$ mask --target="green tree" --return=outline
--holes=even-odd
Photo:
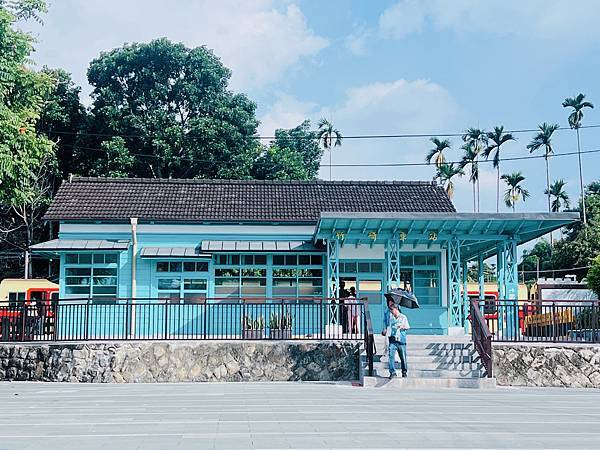
[[[50,92],[45,96],[43,108],[36,126],[38,133],[42,133],[56,143],[56,152],[60,177],[62,179],[75,172],[78,164],[74,160],[74,150],[79,139],[78,132],[84,127],[87,115],[86,111],[80,100],[81,88],[74,84],[69,73],[61,69],[51,69],[44,67],[42,72],[50,76],[53,80],[54,85]]]
[[[550,197],[551,201],[550,207],[551,212],[559,212],[563,208],[568,208],[570,199],[565,189],[566,182],[562,179],[558,180],[555,180],[544,193]]]
[[[568,118],[569,126],[576,131],[578,154],[579,176],[580,181],[581,199],[583,200],[585,195],[584,190],[584,183],[581,158],[580,135],[579,131],[583,117],[583,108],[594,108],[593,104],[589,101],[585,101],[585,95],[581,93],[574,97],[566,98],[561,105],[566,108],[572,108],[572,111]],[[582,207],[583,221],[584,225],[587,225],[587,218],[585,201],[582,201]]]
[[[227,89],[230,72],[212,52],[203,46],[191,49],[163,38],[146,43],[131,44],[102,54],[90,63],[88,74],[89,83],[93,86],[91,111],[92,119],[86,131],[91,134],[124,138],[124,146],[137,156],[134,165],[128,172],[129,176],[169,178],[247,178],[255,158],[260,151],[260,146],[256,138],[257,120],[255,116],[256,105],[243,94],[235,94]],[[98,152],[91,154],[81,151],[77,157],[82,160],[81,172],[94,170],[99,173],[109,165],[106,161],[108,154]],[[106,138],[102,138],[93,147],[98,148]]]
[[[538,269],[541,276],[547,276],[553,268],[552,263],[552,246],[547,240],[543,239],[537,242],[532,249],[528,250],[527,249],[523,250],[522,258],[521,262],[518,266],[518,271],[523,274],[524,282],[535,281],[537,278]]]
[[[342,141],[343,137],[339,130],[337,130],[329,120],[322,118],[318,124],[318,131],[317,133],[318,139],[321,143],[324,149],[329,150],[329,169],[330,181],[332,178],[332,151],[334,147],[342,145]]]
[[[497,171],[497,211],[495,212],[499,212],[500,192],[500,170],[501,150],[501,146],[510,141],[514,141],[515,139],[511,133],[504,133],[504,126],[496,126],[493,131],[487,133],[488,140],[488,144],[484,151],[484,157],[488,160],[493,154],[493,166]]]
[[[435,146],[429,150],[424,160],[429,164],[435,163],[437,169],[446,162],[444,151],[450,149],[451,145],[450,141],[446,139],[442,140],[436,137],[430,139]]]
[[[471,169],[471,180],[474,185],[476,184],[476,195],[477,199],[476,203],[477,205],[475,211],[480,212],[480,188],[478,164],[479,156],[486,147],[488,142],[487,132],[485,130],[477,128],[468,128],[462,138],[464,143],[463,150],[465,150],[465,155],[470,162],[472,169],[476,169],[474,173]],[[475,180],[473,180],[473,175],[475,175]],[[463,156],[463,162],[465,159]]]
[[[587,277],[587,284],[590,289],[600,298],[600,254],[594,260],[588,272]]]
[[[33,71],[28,67],[29,57],[33,50],[33,40],[30,35],[21,31],[17,23],[21,19],[37,18],[39,13],[44,11],[45,6],[42,2],[34,0],[21,1],[0,2],[0,235],[23,236],[22,240],[12,244],[18,249],[26,249],[34,242],[36,227],[40,223],[36,220],[48,198],[47,181],[49,172],[54,167],[55,157],[52,142],[36,132],[36,125],[42,110],[44,99],[52,87],[52,79],[46,74]],[[29,268],[29,258],[25,257],[25,265]]]
[[[437,167],[437,172],[436,177],[444,188],[450,200],[453,196],[454,192],[454,185],[453,178],[464,175],[464,172],[460,166],[453,163],[443,163]]]
[[[265,148],[257,158],[251,171],[251,177],[258,179],[306,180],[312,180],[317,178],[323,153],[323,149],[319,145],[318,133],[310,130],[310,120],[305,120],[301,125],[291,129],[278,129],[275,133],[275,138],[271,145]]]
[[[503,174],[500,179],[504,180],[508,187],[505,192],[504,199],[506,206],[513,209],[514,213],[516,204],[520,201],[525,201],[530,195],[527,189],[524,188],[521,183],[525,180],[525,178],[520,171],[509,174]]]
[[[551,140],[553,134],[559,127],[558,123],[550,125],[545,122],[539,125],[540,132],[536,134],[531,142],[527,145],[527,149],[532,153],[542,148],[544,149],[544,155],[546,166],[546,192],[548,203],[548,211],[551,212],[552,208],[551,204],[550,185],[549,159],[553,153],[553,150]]]

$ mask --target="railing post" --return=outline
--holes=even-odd
[[[168,316],[169,307],[169,303],[166,299],[164,305],[165,310],[165,314],[164,331],[164,338],[165,340],[168,339],[168,320],[169,314]]]
[[[591,342],[598,342],[596,331],[597,325],[596,327],[597,321],[597,316],[598,310],[597,312],[598,305],[596,304],[592,304],[592,325],[591,327],[592,331]]]
[[[555,302],[552,302],[551,309],[551,318],[552,316],[551,324],[552,342],[557,342],[556,318],[556,306]]]

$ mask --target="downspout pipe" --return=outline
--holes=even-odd
[[[137,295],[137,283],[136,279],[137,271],[137,230],[138,218],[130,218],[132,241],[131,270],[131,318],[130,322],[131,326],[130,331],[131,338],[135,336],[136,321],[135,306]]]

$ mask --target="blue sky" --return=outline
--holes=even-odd
[[[566,125],[567,111],[560,105],[564,98],[582,92],[600,108],[599,70],[600,66],[600,2],[593,0],[486,0],[359,1],[355,0],[244,1],[158,0],[53,0],[43,26],[28,25],[39,41],[34,61],[70,71],[87,94],[85,73],[89,61],[103,50],[163,36],[190,46],[207,45],[233,70],[231,88],[247,93],[257,103],[261,134],[272,135],[275,128],[295,126],[305,118],[329,117],[345,135],[458,132],[470,126],[491,127],[502,124],[508,129],[530,129],[545,121]],[[351,163],[421,162],[430,144],[427,139],[347,141],[333,153],[333,164]],[[523,211],[544,211],[545,172],[542,159],[503,163],[502,172],[522,170],[532,197],[516,209]],[[333,168],[334,179],[432,179],[432,167],[377,168],[371,167]],[[577,156],[564,156],[551,159],[551,178],[565,178],[572,200],[578,197]],[[489,164],[482,172],[482,211],[495,211],[495,174]],[[471,189],[466,178],[458,182],[454,201],[459,210],[472,211]],[[600,179],[600,153],[583,155],[585,180]],[[559,153],[576,150],[575,135],[569,130],[556,132],[555,151]],[[524,133],[502,151],[505,157],[524,155],[532,134]],[[600,129],[582,130],[582,149],[600,149]],[[585,112],[584,124],[600,125],[600,113],[597,109]],[[459,159],[458,140],[447,156],[452,160]],[[322,178],[328,178],[328,169],[323,169]]]

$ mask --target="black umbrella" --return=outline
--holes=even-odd
[[[385,296],[388,300],[392,300],[396,304],[402,307],[405,307],[409,309],[413,309],[420,308],[418,301],[415,295],[408,291],[401,289],[392,289],[391,291],[385,294]]]

